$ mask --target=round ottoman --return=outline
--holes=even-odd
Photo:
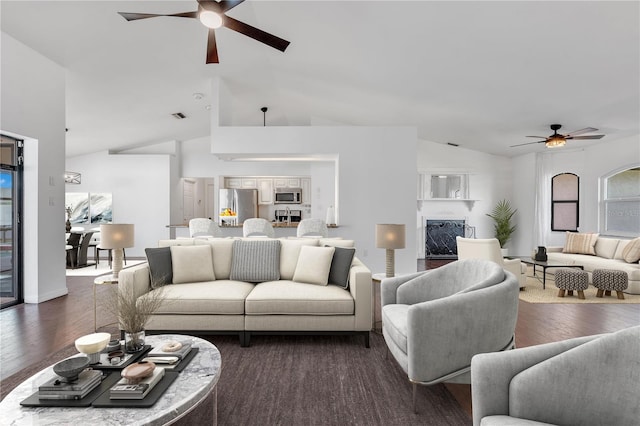
[[[608,296],[610,296],[612,291],[616,291],[618,299],[624,299],[623,289],[624,290],[628,289],[628,276],[626,272],[617,270],[605,269],[595,269],[592,274],[592,284],[598,289],[596,297],[603,297],[603,293]]]
[[[588,272],[578,269],[560,268],[555,272],[555,284],[558,289],[558,297],[565,297],[565,291],[567,291],[569,296],[573,295],[573,291],[577,291],[579,299],[585,299],[584,292],[589,286]]]

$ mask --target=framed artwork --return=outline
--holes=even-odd
[[[91,223],[111,223],[113,219],[112,216],[112,193],[90,193],[90,207]]]
[[[84,224],[89,223],[89,193],[65,193],[65,206],[69,220],[71,224]]]

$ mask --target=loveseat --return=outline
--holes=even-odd
[[[159,241],[158,248],[146,249],[148,262],[121,271],[119,277],[119,291],[136,298],[150,297],[153,292],[162,292],[162,305],[152,314],[145,328],[148,333],[173,332],[177,331],[204,334],[219,334],[238,333],[242,346],[249,346],[251,334],[358,334],[365,337],[365,345],[369,348],[369,332],[372,327],[372,284],[370,271],[355,255],[352,240],[328,238],[185,238]]]
[[[609,334],[583,337],[502,352],[478,354],[472,358],[471,369],[473,420],[473,426],[546,425],[637,425],[640,418],[640,357],[640,325]]]
[[[567,232],[567,238],[564,247],[547,247],[547,255],[549,261],[559,262],[570,265],[582,265],[589,274],[589,281],[591,282],[593,269],[612,269],[626,272],[628,276],[628,288],[624,291],[631,294],[640,294],[640,266],[639,259],[631,252],[636,250],[625,250],[629,244],[640,245],[640,239],[628,240],[601,237],[597,234],[580,234]],[[551,268],[546,271],[553,274],[555,269]]]

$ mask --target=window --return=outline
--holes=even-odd
[[[551,193],[551,227],[552,231],[577,231],[579,224],[579,177],[571,173],[563,173],[557,175],[552,178]]]
[[[600,232],[608,235],[636,237],[640,234],[640,166],[637,166],[612,173],[602,179]]]

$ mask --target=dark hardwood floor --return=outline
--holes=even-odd
[[[77,337],[94,332],[93,313],[93,277],[67,277],[68,295],[39,304],[23,304],[0,310],[0,381],[30,365],[40,361],[50,354],[72,344]],[[610,332],[640,324],[640,304],[533,304],[520,301],[516,334],[516,343],[519,348],[582,336]],[[466,411],[471,414],[470,385],[446,385]],[[115,318],[103,309],[98,309],[98,325],[112,323]],[[107,295],[108,286],[97,286],[97,300]],[[116,333],[116,327],[111,325],[98,330]],[[418,270],[424,270],[427,266],[425,260],[418,260]],[[441,266],[431,263],[430,268]]]

